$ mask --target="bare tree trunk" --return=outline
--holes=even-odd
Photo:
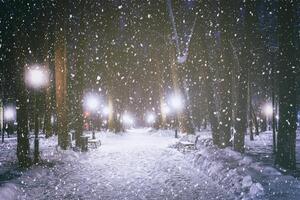
[[[248,113],[247,111],[248,115],[249,125],[250,136],[250,140],[252,141],[254,140],[253,125],[252,113],[251,113],[252,97],[251,87],[250,78],[250,74],[248,71]]]
[[[24,67],[25,69],[23,62],[21,61],[22,62],[18,62],[19,68],[18,73],[19,77],[17,79],[17,107],[20,109],[17,109],[17,120],[18,124],[17,133],[17,156],[19,163],[20,167],[28,167],[31,163],[30,156],[29,158],[30,151],[28,125],[28,106],[27,104],[28,94],[27,90],[25,86],[24,77]]]
[[[68,98],[67,93],[67,66],[66,33],[66,27],[65,23],[66,13],[66,7],[67,9],[66,3],[62,0],[58,0],[58,12],[57,14],[58,20],[55,45],[55,70],[56,92],[56,99],[57,121],[58,145],[63,149],[67,149],[68,145],[68,118],[67,113],[68,109],[67,98]]]
[[[220,140],[219,135],[219,126],[217,114],[216,101],[214,96],[213,83],[213,75],[210,69],[210,65],[208,61],[209,56],[207,52],[208,48],[205,42],[204,35],[203,35],[201,39],[201,43],[203,47],[202,53],[203,63],[201,63],[201,64],[203,68],[203,77],[205,78],[204,82],[204,86],[208,105],[207,104],[208,108],[209,120],[211,125],[213,142],[214,145],[219,145]]]
[[[232,18],[233,13],[232,7],[234,9],[233,2],[226,0],[220,0],[220,8],[223,12],[220,13],[220,34],[221,32],[220,41],[220,48],[221,53],[219,62],[220,70],[220,97],[221,101],[220,106],[220,124],[219,128],[220,134],[220,138],[219,147],[223,148],[229,146],[230,144],[232,120],[232,112],[231,101],[232,93],[231,78],[233,62],[233,57],[231,49],[230,40],[232,36],[232,32],[233,16]]]
[[[68,145],[68,130],[67,125],[68,127],[67,118],[67,112],[68,108],[67,103],[67,75],[66,50],[65,37],[61,34],[60,33],[56,42],[55,53],[55,63],[56,97],[57,120],[58,143],[59,145],[62,149],[66,149]]]
[[[296,107],[297,103],[296,86],[296,68],[295,66],[297,61],[295,53],[295,45],[293,39],[294,13],[294,3],[296,2],[291,1],[279,0],[279,10],[278,14],[279,28],[278,32],[279,34],[279,69],[278,80],[279,78],[279,130],[277,138],[277,142],[276,163],[280,166],[287,169],[295,169],[296,165],[295,151],[296,141],[296,129],[297,127],[296,122],[297,118]]]
[[[276,114],[275,109],[273,109],[272,118],[272,129],[273,145],[273,153],[276,154],[276,148],[277,150],[276,144],[277,146],[276,141]],[[274,68],[272,71],[272,108],[276,107],[275,106],[275,77]]]
[[[51,86],[49,86],[46,90],[45,105],[44,122],[44,132],[46,136],[46,138],[51,137],[52,135],[51,117],[52,111],[52,99],[51,90]]]

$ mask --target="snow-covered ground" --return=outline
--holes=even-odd
[[[179,139],[174,139],[174,132],[169,130],[134,129],[119,135],[101,132],[97,133],[97,138],[101,138],[102,146],[96,149],[92,149],[85,153],[75,152],[71,150],[63,151],[56,148],[57,138],[41,139],[41,155],[43,163],[28,170],[22,171],[15,167],[15,153],[16,139],[12,138],[0,145],[0,200],[25,199],[189,199],[299,199],[300,193],[300,181],[291,176],[284,175],[272,166],[272,141],[270,132],[263,133],[253,141],[246,140],[247,153],[243,155],[233,151],[229,148],[223,149],[218,149],[211,144],[211,136],[209,131],[204,131],[197,133],[200,137],[195,149],[183,149],[177,141],[195,140],[195,136],[183,136]]]
[[[234,199],[234,197],[215,182],[202,171],[196,168],[186,159],[184,155],[175,149],[168,147],[179,140],[169,136],[174,134],[170,132],[152,132],[146,129],[137,129],[121,135],[114,135],[106,133],[99,133],[96,137],[101,138],[102,144],[100,148],[92,150],[86,153],[82,153],[71,151],[64,151],[56,150],[55,145],[56,138],[41,141],[42,153],[43,159],[49,160],[45,164],[33,167],[20,176],[2,183],[0,191],[0,199],[6,200],[15,199]]]
[[[255,137],[255,141],[250,141],[246,138],[246,153],[243,155],[234,151],[229,148],[219,149],[212,145],[211,136],[209,131],[197,133],[200,135],[199,141],[196,146],[198,150],[186,154],[186,157],[193,162],[196,167],[197,165],[201,171],[206,171],[209,176],[219,184],[224,186],[228,190],[234,193],[244,199],[299,199],[300,195],[300,180],[289,175],[285,175],[275,168],[273,166],[274,161],[272,155],[272,132],[261,133],[259,137]],[[182,140],[188,140],[185,136]]]

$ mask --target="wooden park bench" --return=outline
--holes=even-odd
[[[98,146],[101,146],[101,140],[99,139],[88,139],[88,146],[92,148],[98,148]]]
[[[196,136],[196,137],[188,139],[187,141],[179,141],[178,146],[179,144],[179,148],[183,149],[184,151],[187,150],[194,150],[196,149],[196,145],[198,141],[199,137],[200,136]]]

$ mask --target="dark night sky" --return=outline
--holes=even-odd
[[[155,67],[153,55],[165,51],[161,36],[172,35],[172,24],[168,13],[166,1],[135,1],[129,2],[113,0],[108,2],[98,1],[92,1],[91,5],[85,13],[86,28],[84,32],[87,43],[85,52],[86,76],[86,85],[90,88],[105,91],[106,84],[102,81],[105,77],[106,61],[118,66],[113,69],[116,74],[117,85],[121,87],[120,93],[124,93],[124,102],[131,102],[132,107],[143,104],[148,105],[155,104],[148,97],[158,91],[154,88],[155,80]],[[40,62],[43,58],[43,47],[53,44],[53,35],[55,24],[55,1],[27,1],[29,3],[7,0],[0,3],[1,13],[0,35],[2,75],[5,79],[4,92],[6,98],[15,96],[15,81],[17,65],[15,61],[18,56],[13,53],[19,48],[16,42],[19,30],[27,33],[26,41],[21,41],[26,45],[28,63]],[[206,14],[215,15],[209,11],[198,10],[198,1],[175,1],[173,6],[176,25],[181,45],[181,51],[185,48],[197,11],[206,21]],[[266,46],[277,46],[276,27],[276,1],[261,1],[257,8],[259,20],[259,30],[263,37]],[[69,1],[68,14],[68,59],[71,69],[75,67],[78,40],[79,26],[79,22],[82,9],[78,5],[78,1]],[[115,56],[112,61],[106,57],[111,52],[115,52]],[[164,68],[165,79],[168,83],[168,68]],[[193,68],[187,70],[189,74],[193,74]],[[299,42],[299,26],[296,35]],[[43,37],[47,37],[47,45],[43,41]],[[299,25],[299,6],[297,20]],[[206,31],[213,30],[218,31],[207,27]],[[209,5],[213,4],[217,1],[211,1]],[[101,80],[96,82],[99,75]],[[261,63],[262,67],[267,63]],[[256,72],[261,73],[263,69]],[[25,26],[20,27],[20,23]],[[259,74],[264,80],[263,75]]]

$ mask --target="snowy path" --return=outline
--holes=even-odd
[[[185,199],[189,200],[196,199],[233,199],[228,194],[208,177],[200,171],[194,168],[189,162],[185,160],[183,155],[176,150],[168,147],[168,146],[176,141],[170,137],[152,136],[143,129],[138,129],[122,136],[104,137],[101,138],[103,145],[97,149],[84,154],[71,153],[64,155],[64,162],[60,162],[50,169],[40,166],[31,171],[28,176],[26,174],[19,180],[23,190],[21,199]]]

